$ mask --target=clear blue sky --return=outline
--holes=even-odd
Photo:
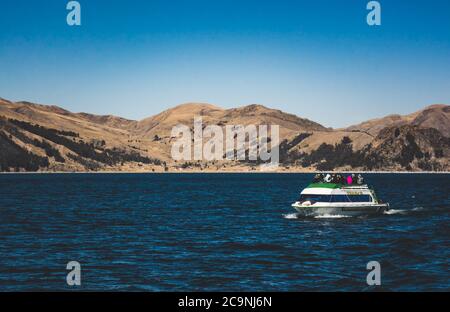
[[[317,0],[313,1],[261,0],[80,0],[82,8],[82,27],[69,27],[66,23],[66,0],[0,0],[0,97],[59,105],[70,110],[102,114],[114,114],[133,119],[140,119],[181,103],[194,101],[211,103],[227,108],[256,103],[283,110],[334,127],[346,126],[363,120],[392,113],[410,113],[432,103],[450,103],[450,0],[382,0],[382,27],[369,27],[366,23],[366,0]]]

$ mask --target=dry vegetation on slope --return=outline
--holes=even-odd
[[[146,119],[135,121],[109,115],[101,116],[84,113],[73,113],[59,107],[22,102],[14,103],[0,98],[0,171],[167,171],[180,170],[239,171],[255,170],[257,163],[237,161],[227,162],[175,162],[169,157],[172,144],[171,131],[176,124],[184,124],[192,128],[194,117],[201,116],[204,125],[248,125],[275,124],[280,126],[280,158],[282,162],[281,170],[338,170],[342,169],[383,170],[449,170],[450,107],[446,105],[433,105],[407,116],[393,115],[368,121],[344,129],[332,130],[310,120],[259,105],[251,105],[239,108],[225,109],[209,104],[195,103],[183,104]]]

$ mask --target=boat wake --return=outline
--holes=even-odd
[[[304,216],[300,214],[296,213],[288,213],[290,214],[285,214],[282,216],[286,219],[305,219],[309,218],[320,219],[333,219],[350,218],[354,216],[344,215],[330,215],[324,214],[326,215],[310,216]]]
[[[387,211],[384,212],[384,214],[389,215],[404,214],[402,215],[408,214],[412,212],[417,212],[422,211],[425,209],[422,207],[416,207],[412,209],[391,209]]]
[[[389,210],[384,212],[385,215],[389,215],[402,214],[407,214],[408,211],[404,209],[391,209]]]
[[[310,218],[319,219],[336,219],[349,218],[356,217],[358,216],[344,215],[332,215],[328,214],[313,216],[305,216],[301,214],[297,213],[291,213],[287,214],[283,214],[283,218],[288,219],[312,219]],[[425,210],[425,208],[421,207],[414,207],[416,208],[408,209],[391,209],[382,213],[385,215],[405,215],[410,214],[415,212],[419,212]]]
[[[296,213],[288,213],[290,214],[285,214],[282,216],[286,219],[298,219],[299,217],[300,216]]]
[[[326,215],[320,215],[313,217],[316,219],[332,219],[349,218],[353,216],[345,215],[330,215],[324,214]]]

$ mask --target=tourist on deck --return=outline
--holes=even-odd
[[[357,179],[357,184],[360,185],[364,184],[364,179],[361,174],[358,174]]]
[[[335,175],[336,174],[332,173],[331,172],[329,182],[332,183],[334,183],[335,179]]]
[[[321,172],[320,174],[316,174],[313,179],[313,183],[320,183],[324,181],[324,176]]]
[[[348,185],[352,185],[353,183],[353,179],[351,175],[347,176],[347,183]]]

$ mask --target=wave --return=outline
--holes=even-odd
[[[346,218],[353,217],[349,215],[330,215],[324,214],[326,215],[319,215],[314,217],[314,218],[319,219],[335,219]]]
[[[383,213],[387,215],[402,214],[406,214],[407,212],[407,210],[403,209],[390,209],[386,211]]]
[[[425,208],[423,207],[415,207],[412,209],[391,209],[387,211],[384,212],[384,214],[388,215],[403,214],[407,214],[413,212],[417,212],[425,210]]]
[[[286,219],[298,219],[299,217],[300,216],[296,213],[288,213],[290,214],[285,214],[282,216]]]
[[[286,219],[298,219],[305,218],[326,219],[333,219],[348,218],[353,216],[345,215],[327,215],[329,214],[314,216],[304,216],[297,213],[288,213],[290,214],[285,214],[282,216]]]

